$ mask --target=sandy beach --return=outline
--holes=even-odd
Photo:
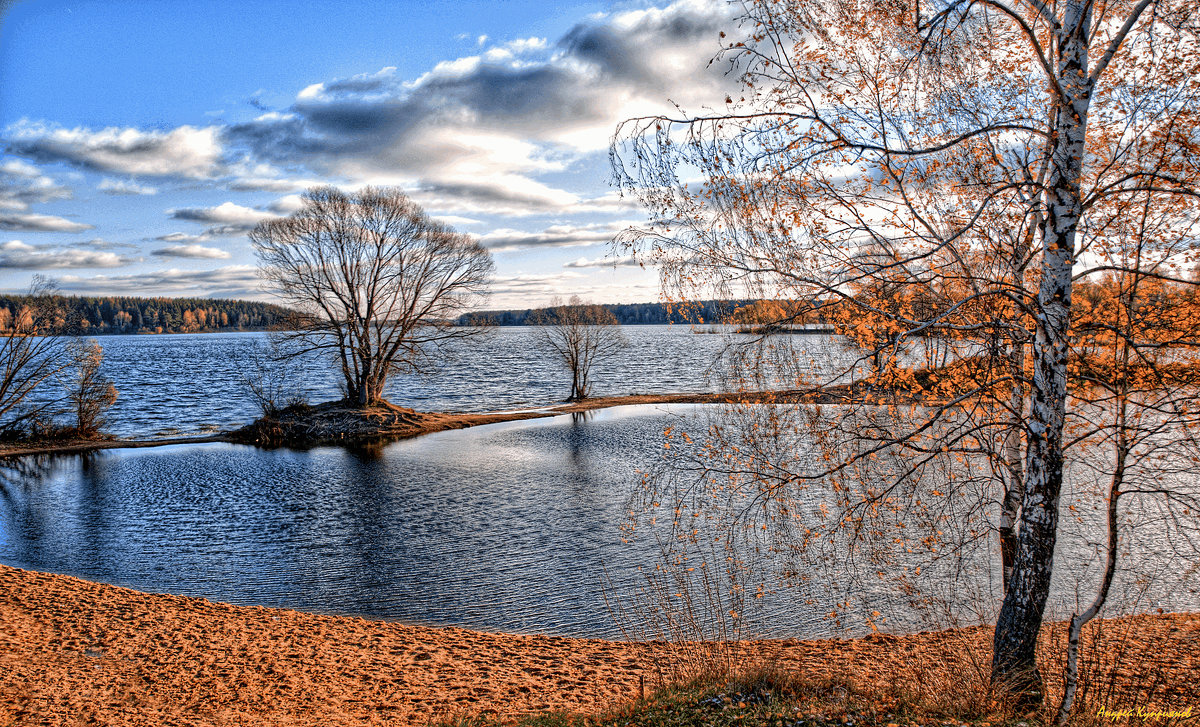
[[[416,724],[477,714],[509,718],[547,709],[586,713],[636,700],[643,679],[650,690],[660,678],[655,653],[661,646],[543,636],[492,634],[456,628],[429,628],[379,621],[216,603],[196,598],[149,594],[73,578],[0,566],[0,725],[326,725]],[[757,642],[750,648],[764,658],[815,677],[849,677],[868,685],[901,678],[934,680],[976,669],[988,659],[990,630],[984,627],[901,636],[877,635],[851,640]],[[1136,648],[1120,658],[1141,672],[1157,670],[1172,686],[1168,693],[1184,698],[1200,680],[1200,615],[1165,615],[1122,620]]]

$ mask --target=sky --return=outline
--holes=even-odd
[[[434,217],[480,239],[493,253],[497,271],[488,308],[526,308],[574,294],[596,302],[644,302],[658,299],[657,274],[611,248],[612,236],[645,220],[645,211],[609,185],[608,146],[618,122],[636,116],[717,108],[736,81],[708,62],[719,48],[719,33],[736,28],[725,0],[679,0],[675,3],[514,0],[469,1],[337,0],[15,0],[0,7],[0,292],[21,292],[35,274],[52,277],[65,294],[212,297],[270,299],[258,276],[247,232],[260,221],[294,212],[306,187],[328,183],[352,190],[368,184],[400,186]]]

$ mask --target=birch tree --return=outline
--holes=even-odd
[[[923,466],[954,454],[983,455],[996,464],[1002,484],[1000,527],[1006,579],[994,635],[993,683],[1031,705],[1044,694],[1034,652],[1051,584],[1066,457],[1073,443],[1063,435],[1073,414],[1073,298],[1077,287],[1102,272],[1146,276],[1181,286],[1196,258],[1195,235],[1148,236],[1137,256],[1112,254],[1114,237],[1101,231],[1106,215],[1136,200],[1156,210],[1171,209],[1176,226],[1196,217],[1196,115],[1200,78],[1196,9],[1185,0],[1064,0],[898,0],[894,2],[751,0],[742,19],[743,39],[728,39],[719,58],[743,78],[743,94],[718,112],[627,120],[616,132],[611,154],[616,181],[644,203],[654,222],[625,241],[660,265],[668,294],[688,299],[717,292],[837,304],[868,329],[873,366],[857,408],[813,438],[830,443],[823,465],[802,470],[747,466],[765,477],[764,492],[862,468],[880,481],[863,485],[861,503],[840,500],[847,509],[885,501]],[[905,365],[905,343],[926,335],[962,341],[971,352],[931,378]],[[1174,337],[1176,363],[1195,363],[1195,340]],[[903,391],[922,404],[896,412],[896,399],[868,393]],[[893,406],[883,421],[862,406]],[[1171,431],[1186,429],[1188,419],[1171,416]],[[886,453],[896,471],[871,465]]]

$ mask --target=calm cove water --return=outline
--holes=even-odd
[[[391,444],[371,456],[328,447],[303,452],[221,444],[196,444],[0,462],[0,563],[37,570],[64,573],[149,591],[200,596],[216,600],[501,631],[603,637],[621,636],[602,589],[606,573],[618,598],[627,603],[643,580],[638,568],[653,569],[658,553],[652,532],[626,544],[620,530],[639,467],[651,466],[660,456],[665,426],[686,427],[713,407],[675,405],[628,407],[438,433]],[[752,631],[763,636],[821,637],[866,630],[861,614],[878,611],[886,628],[903,632],[938,625],[947,611],[966,623],[993,615],[997,577],[990,563],[926,563],[926,582],[955,581],[966,586],[941,614],[917,607],[902,590],[868,576],[812,570],[812,579],[754,602]],[[1148,589],[1136,582],[1122,581],[1117,592],[1139,598],[1135,608],[1200,609],[1196,578],[1161,559],[1171,547],[1152,529],[1140,531],[1131,557],[1160,573]],[[1066,526],[1058,563],[1090,563],[1093,537]],[[1075,598],[1074,581],[1088,569],[1057,571],[1053,612],[1068,615]],[[828,578],[843,578],[855,601],[842,630],[825,618],[847,594],[827,591]]]
[[[601,588],[606,568],[623,594],[639,581],[637,567],[652,567],[656,550],[648,544],[623,544],[619,530],[637,464],[647,464],[661,448],[661,431],[695,407],[629,407],[439,433],[391,444],[374,458],[331,447],[302,452],[220,444],[177,445],[163,448],[101,451],[91,455],[22,460],[8,465],[0,494],[0,562],[20,567],[69,574],[148,591],[201,596],[217,600],[505,631],[618,637]],[[783,604],[772,609],[778,634],[823,633],[821,604],[794,611]]]

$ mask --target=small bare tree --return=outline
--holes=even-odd
[[[550,308],[537,311],[531,316],[530,323],[537,327],[535,335],[542,345],[552,350],[571,372],[572,378],[571,391],[567,401],[578,401],[587,398],[590,392],[590,372],[596,362],[611,355],[628,344],[613,313],[603,306],[585,303],[576,295],[565,305],[559,300],[553,301]]]
[[[52,281],[36,275],[21,309],[13,312],[11,324],[0,338],[0,430],[8,432],[24,432],[28,425],[43,416],[55,403],[49,398],[35,401],[34,392],[61,372],[70,363],[60,343],[60,338],[67,326],[54,305],[53,297],[55,290]]]
[[[485,294],[494,266],[489,252],[473,239],[435,222],[398,188],[367,188],[351,196],[331,186],[310,189],[304,196],[302,208],[286,218],[263,222],[249,235],[260,260],[261,273],[284,302],[302,312],[298,330],[289,336],[299,352],[316,351],[331,354],[343,375],[347,400],[362,406],[380,403],[387,378],[396,371],[423,371],[447,341],[471,335],[476,331],[454,325],[455,318]]]
[[[240,357],[241,379],[245,389],[265,417],[273,417],[288,408],[306,404],[305,396],[298,386],[302,362],[295,352],[288,350],[286,338],[273,335],[268,344],[257,342]]]
[[[68,361],[67,400],[76,421],[76,435],[83,437],[95,436],[105,424],[104,414],[115,404],[118,395],[115,386],[102,372],[103,348],[94,340],[77,338],[68,342],[65,348]]]

